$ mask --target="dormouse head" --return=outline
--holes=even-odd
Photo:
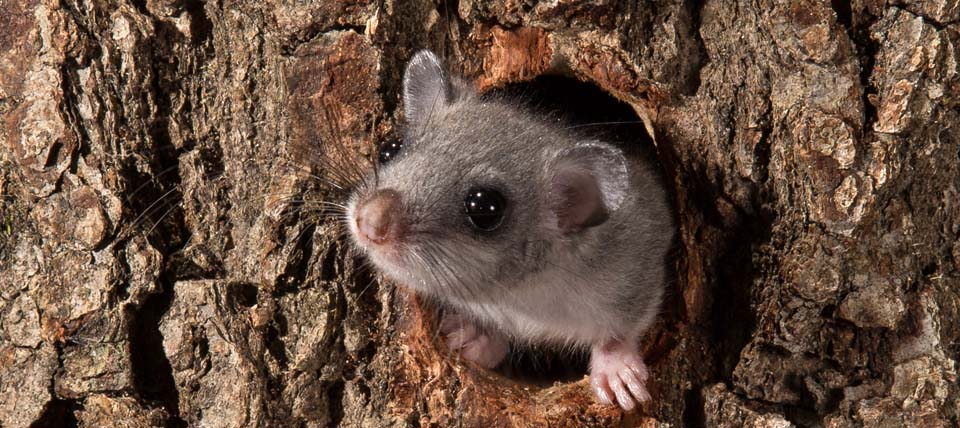
[[[434,54],[423,50],[413,57],[405,70],[403,100],[406,125],[401,139],[382,144],[378,169],[350,198],[347,219],[352,237],[376,267],[395,280],[418,291],[440,297],[454,297],[469,301],[482,300],[492,293],[503,292],[528,275],[555,267],[556,253],[575,254],[577,242],[608,222],[627,196],[629,178],[626,163],[620,150],[606,144],[579,140],[558,123],[552,123],[519,109],[507,99],[477,95],[466,82],[448,74]]]

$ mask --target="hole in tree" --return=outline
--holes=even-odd
[[[256,285],[247,283],[233,285],[234,289],[233,297],[234,297],[237,304],[243,307],[249,308],[255,306],[258,302],[258,288]]]
[[[574,133],[586,139],[592,138],[608,142],[621,148],[630,156],[646,156],[656,163],[653,143],[642,121],[629,105],[616,99],[595,85],[572,78],[559,75],[544,75],[527,82],[512,84],[500,89],[490,91],[490,95],[507,97],[517,100],[529,110],[540,112],[548,119],[557,119]]]
[[[630,157],[644,157],[659,167],[653,143],[642,121],[630,106],[614,98],[595,85],[561,75],[544,75],[530,81],[511,85],[490,91],[487,95],[518,100],[526,109],[542,113],[547,120],[557,120],[584,140],[595,139],[613,144],[620,148]],[[498,368],[498,372],[512,379],[541,386],[548,386],[558,381],[569,382],[581,379],[588,371],[589,349],[575,350],[557,347],[511,344],[511,351],[507,358]]]
[[[43,167],[49,168],[55,165],[61,161],[61,153],[63,150],[63,144],[58,142],[54,142],[51,146],[46,160]]]

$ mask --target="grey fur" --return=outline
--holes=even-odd
[[[404,100],[408,120],[403,147],[398,157],[384,167],[350,198],[348,220],[354,222],[356,205],[379,189],[394,189],[402,196],[401,216],[411,229],[396,250],[396,260],[360,243],[352,226],[354,239],[383,273],[406,286],[520,342],[582,346],[641,335],[653,322],[662,298],[666,276],[665,257],[675,233],[664,185],[644,161],[625,159],[619,149],[600,141],[584,141],[561,125],[520,110],[504,99],[486,99],[474,93],[461,79],[448,76],[432,52],[422,51],[412,59],[406,70]],[[557,228],[556,193],[550,190],[559,169],[571,166],[587,169],[598,181],[608,216],[601,224],[570,232]],[[509,203],[503,224],[491,234],[474,232],[463,213],[463,197],[474,184],[500,188]]]

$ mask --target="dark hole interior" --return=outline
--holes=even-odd
[[[652,140],[642,122],[633,109],[592,84],[561,75],[544,75],[527,82],[512,84],[502,88],[489,91],[489,94],[517,100],[520,104],[533,111],[542,113],[547,119],[558,118],[575,133],[586,139],[597,139],[617,145],[631,156],[654,156]]]
[[[575,133],[586,139],[598,139],[618,146],[629,156],[642,156],[657,162],[652,140],[642,122],[630,106],[614,98],[595,85],[564,76],[554,75],[545,75],[528,82],[509,85],[503,88],[490,91],[490,95],[503,96],[517,100],[531,110],[542,113],[548,119],[558,118]],[[581,379],[588,371],[589,349],[580,351],[539,346],[535,347],[512,344],[511,352],[498,369],[500,373],[513,379],[538,385],[546,386],[558,381],[573,381]]]

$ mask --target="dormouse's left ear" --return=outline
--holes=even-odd
[[[455,84],[434,53],[428,50],[423,50],[416,53],[409,62],[405,70],[403,83],[404,99],[404,110],[406,121],[410,124],[420,124],[429,119],[430,115],[435,114],[437,109],[443,108],[454,101],[456,94]]]
[[[552,167],[551,184],[552,207],[558,219],[558,228],[567,233],[577,231],[602,224],[608,219],[611,213],[618,209],[625,199],[630,183],[626,160],[620,150],[607,144],[590,142],[580,144],[559,154]]]

